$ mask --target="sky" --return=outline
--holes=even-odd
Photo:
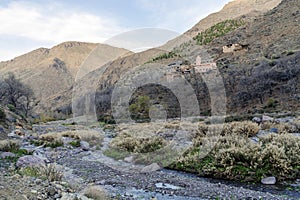
[[[49,48],[65,41],[76,41],[102,43],[112,38],[124,33],[133,31],[137,29],[150,28],[165,30],[175,33],[182,34],[202,19],[211,13],[219,11],[229,0],[55,0],[51,1],[45,0],[0,0],[0,61],[8,60],[25,53],[41,47]],[[164,37],[163,43],[172,38]],[[174,33],[169,36],[174,38]]]

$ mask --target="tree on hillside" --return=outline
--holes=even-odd
[[[25,117],[27,117],[29,113],[30,109],[31,110],[34,97],[32,90],[27,86],[22,83],[17,79],[13,73],[9,73],[6,78],[5,78],[1,81],[0,82],[0,103],[3,105],[10,105],[20,114],[24,114]]]

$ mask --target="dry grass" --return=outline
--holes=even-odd
[[[61,141],[62,139],[62,137],[67,137],[72,138],[78,140],[82,140],[88,142],[91,146],[101,145],[103,141],[103,137],[104,138],[102,134],[96,131],[88,130],[77,130],[79,131],[74,131],[58,132],[48,133],[40,136],[40,140],[49,142],[56,141]]]
[[[111,141],[110,146],[111,148],[115,149],[119,149],[125,151],[136,153],[146,153],[155,151],[162,148],[167,145],[167,143],[163,138],[156,136],[144,137],[136,136],[126,133],[121,133],[115,138]]]
[[[96,200],[106,200],[110,199],[105,190],[99,186],[88,186],[84,191],[84,195],[88,197],[89,198]]]
[[[15,151],[19,149],[20,145],[20,142],[13,140],[1,140],[0,143],[0,151],[9,152]]]
[[[22,175],[26,176],[30,176],[40,178],[44,180],[47,180],[51,182],[55,181],[59,181],[62,180],[63,175],[62,171],[58,169],[58,167],[54,164],[47,164],[49,165],[45,165],[37,167],[28,167],[20,169],[19,173]]]

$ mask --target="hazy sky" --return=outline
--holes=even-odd
[[[160,28],[182,33],[189,29],[201,19],[213,12],[220,10],[229,0],[56,0],[52,1],[44,0],[0,0],[0,61],[11,59],[17,56],[40,47],[51,47],[62,42],[69,41],[103,42],[112,37],[124,32],[142,28]]]

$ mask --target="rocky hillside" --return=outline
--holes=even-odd
[[[249,1],[248,4],[241,0],[232,2],[226,6],[221,12],[214,15],[220,15],[230,11],[231,9],[236,10],[238,6],[245,4],[244,11],[256,13],[256,15],[244,16],[235,19],[244,21],[228,32],[218,35],[215,39],[209,40],[203,46],[195,45],[195,41],[186,42],[171,50],[171,53],[160,54],[160,57],[153,55],[152,60],[158,63],[166,64],[180,59],[183,61],[194,62],[196,54],[202,54],[203,49],[207,51],[212,59],[216,62],[224,81],[227,98],[228,112],[234,113],[278,112],[296,110],[299,106],[299,75],[300,71],[299,60],[300,55],[299,50],[300,39],[299,24],[299,13],[298,9],[300,5],[298,0],[270,1]],[[109,107],[109,97],[113,88],[114,80],[118,80],[118,71],[113,69],[122,69],[123,62],[118,62],[110,65],[107,78],[102,79],[99,85],[98,97],[107,96],[98,105]],[[209,113],[210,101],[208,92],[201,75],[186,75],[187,80],[192,84],[198,96],[200,103],[200,107],[203,113]],[[155,99],[153,102],[157,102],[157,92],[169,96],[168,92],[163,89],[158,90],[155,86],[153,92],[149,92],[149,88],[144,89],[144,93],[140,88],[132,98],[135,99],[137,95],[147,95]],[[243,47],[241,50],[228,53],[223,53],[223,47],[232,44],[237,44]],[[212,30],[217,30],[223,33],[225,32],[217,29],[222,26],[223,21],[212,26]],[[142,63],[132,63],[124,68],[127,70]],[[263,14],[261,13],[275,6],[275,8]],[[205,31],[207,38],[209,33],[216,34],[211,31]],[[177,110],[176,105],[172,105],[172,110]],[[240,16],[237,12],[233,17]],[[257,15],[257,10],[261,15]],[[177,56],[167,56],[173,54]],[[117,77],[112,80],[111,77]],[[131,60],[129,56],[127,59]]]
[[[0,63],[0,72],[3,76],[8,72],[13,72],[22,82],[27,84],[32,88],[39,103],[39,108],[49,110],[52,103],[51,101],[59,94],[69,90],[72,86],[78,73],[83,74],[93,70],[111,60],[123,54],[130,53],[127,50],[113,47],[108,45],[78,42],[65,42],[50,49],[42,48],[33,51],[21,56],[15,58],[9,61],[3,62]],[[93,50],[99,55],[96,63],[92,61],[89,63],[89,68],[87,72],[80,71],[80,68],[86,58]],[[71,95],[67,98],[71,99]]]
[[[208,47],[211,54],[217,62],[226,83],[227,94],[230,98],[230,109],[234,109],[238,104],[238,108],[246,108],[253,111],[268,107],[272,107],[291,111],[299,108],[299,89],[300,67],[299,63],[300,55],[300,27],[299,23],[300,19],[300,15],[299,11],[300,1],[296,0],[283,0],[277,7],[242,27],[224,36],[214,40]],[[247,50],[237,51],[231,53],[222,53],[222,46],[236,43],[247,46]]]

